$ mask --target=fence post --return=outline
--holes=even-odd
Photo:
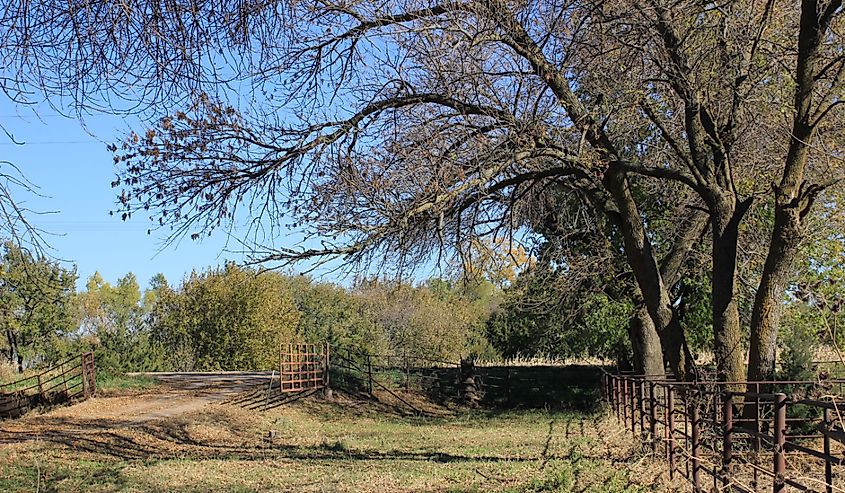
[[[785,440],[786,410],[786,395],[778,392],[775,396],[774,440],[774,444],[773,471],[775,476],[773,483],[773,492],[778,493],[785,490],[785,486],[784,480],[786,467],[784,454]]]
[[[613,403],[617,421],[617,423],[620,419],[620,406],[619,408],[620,397],[619,380],[616,375],[612,375],[613,394],[613,398],[614,402]]]
[[[65,362],[63,361],[60,366],[60,370],[62,375],[62,378],[64,389],[65,398],[69,397],[68,396],[67,376],[64,368]]]
[[[43,398],[43,392],[42,375],[40,372],[37,376],[37,381],[39,396]]]
[[[330,355],[331,357],[330,344],[327,342],[325,342],[324,355],[323,354],[324,361],[323,365],[324,389],[324,394],[327,399],[332,400],[333,394],[331,387],[330,374]]]
[[[607,382],[604,374],[603,372],[600,378],[601,396],[601,400],[606,403],[607,401]]]
[[[830,442],[830,438],[827,433],[823,433],[823,451],[825,455],[825,482],[826,484],[825,489],[826,493],[832,493],[833,489],[832,484],[832,466],[830,458],[831,451]],[[823,420],[824,431],[829,431],[832,426],[832,422],[830,409],[826,408],[824,410]],[[837,406],[835,400],[833,406]]]
[[[652,448],[652,452],[656,454],[657,448],[657,414],[655,394],[655,382],[648,382],[649,392],[649,407],[650,435]]]
[[[641,433],[645,436],[646,432],[645,424],[646,418],[646,402],[645,395],[646,383],[644,379],[638,382],[638,394],[639,404],[638,408],[639,414],[639,424]]]
[[[89,394],[88,381],[86,373],[85,362],[85,354],[83,353],[80,357],[81,372],[81,376],[83,391],[83,397],[88,400]]]
[[[511,369],[508,367],[506,370],[506,402],[508,406],[512,406],[512,401],[511,378]]]
[[[621,405],[622,409],[623,425],[627,424],[628,416],[628,403],[629,399],[628,394],[628,379],[620,376],[620,383],[622,386],[622,396]]]
[[[630,422],[632,434],[636,432],[636,422],[637,418],[636,414],[637,404],[637,389],[636,382],[632,377],[630,380]]]
[[[726,488],[731,481],[732,469],[732,445],[733,423],[733,394],[727,390],[724,395],[723,408],[723,451],[722,464],[723,484]]]
[[[697,493],[701,491],[700,476],[700,467],[699,452],[701,424],[697,402],[693,402],[689,411],[692,429],[691,438],[691,452],[692,478],[694,490]]]
[[[90,364],[91,368],[90,372],[91,376],[91,388],[92,386],[91,393],[92,395],[96,394],[97,389],[96,378],[96,368],[94,354],[92,351],[90,354]]]
[[[675,425],[674,418],[674,389],[671,385],[667,385],[665,390],[666,394],[666,405],[667,441],[667,450],[670,472],[670,479],[674,479],[675,467],[675,455],[674,432]]]

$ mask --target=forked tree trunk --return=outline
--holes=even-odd
[[[656,260],[654,251],[647,235],[637,206],[631,193],[630,186],[624,171],[619,167],[612,165],[606,171],[603,182],[619,211],[619,219],[626,257],[642,294],[645,305],[659,335],[664,355],[672,371],[676,377],[683,380],[692,378],[694,368],[686,346],[682,329],[672,307],[671,300]]]
[[[819,117],[814,112],[813,98],[819,61],[819,48],[829,29],[831,20],[842,5],[842,0],[832,0],[821,10],[818,0],[802,0],[801,7],[792,132],[781,182],[775,187],[775,219],[769,249],[752,311],[748,380],[768,380],[774,376],[778,326],[782,310],[781,304],[790,276],[790,271],[805,229],[803,218],[808,214],[821,187],[804,183],[804,174],[808,159],[811,142]]]

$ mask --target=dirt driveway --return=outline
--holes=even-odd
[[[0,421],[0,444],[37,439],[50,434],[58,424],[66,431],[69,424],[77,424],[87,428],[95,423],[107,429],[130,427],[153,420],[175,417],[198,410],[209,404],[236,401],[246,403],[264,401],[264,395],[269,397],[268,390],[272,376],[272,372],[215,372],[211,373],[148,373],[142,374],[156,379],[162,384],[151,389],[115,395],[102,394],[84,402],[57,408],[42,414],[32,413],[18,420]]]

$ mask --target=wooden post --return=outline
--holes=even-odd
[[[652,452],[656,454],[657,448],[657,415],[655,393],[655,382],[648,382],[649,396],[649,430],[652,448]]]
[[[85,399],[89,399],[89,394],[88,383],[86,375],[85,360],[85,356],[84,354],[80,356],[81,368],[81,376],[83,391],[83,395]]]
[[[640,417],[639,424],[641,433],[644,435],[646,434],[646,430],[645,426],[646,422],[646,406],[645,391],[646,387],[645,380],[640,380],[642,381],[638,381],[638,387],[639,411]]]
[[[621,407],[620,409],[621,394],[620,381],[617,375],[613,375],[614,397],[614,404],[616,415],[617,421],[621,421]]]
[[[674,479],[675,467],[675,449],[674,430],[675,426],[674,417],[674,389],[670,384],[666,388],[666,405],[667,441],[667,450],[670,473],[670,479]]]
[[[830,437],[828,433],[823,433],[823,451],[825,455],[825,489],[826,493],[833,493],[832,478],[832,466],[830,458],[831,454]],[[824,408],[823,423],[824,431],[829,431],[832,427],[831,410],[826,408]],[[833,406],[837,406],[835,400]]]
[[[701,492],[700,469],[700,461],[699,457],[700,449],[700,440],[701,424],[697,402],[693,402],[692,406],[689,410],[692,429],[691,440],[691,454],[692,478],[694,490],[697,493]]]
[[[625,425],[628,419],[628,381],[625,377],[620,377],[620,383],[622,387],[622,397],[621,401],[622,413],[622,424]]]
[[[725,392],[723,399],[723,436],[722,473],[723,477],[722,480],[723,484],[726,488],[730,483],[730,478],[732,474],[732,445],[733,423],[733,397],[731,392]]]
[[[506,388],[506,402],[508,406],[512,406],[512,395],[511,384],[512,386],[511,377],[511,370],[508,366],[506,369],[506,378],[505,382]]]
[[[606,373],[602,373],[601,380],[602,395],[602,399],[605,404],[609,404],[609,391],[608,387],[609,381],[608,375]]]
[[[324,395],[327,399],[332,400],[333,394],[331,387],[330,372],[331,365],[331,355],[330,344],[326,342],[323,356],[324,360],[323,366],[324,378]]]
[[[785,437],[786,415],[786,395],[778,392],[775,396],[774,440],[773,471],[775,476],[773,483],[773,492],[778,493],[784,491],[785,487],[784,479],[786,470],[785,457]]]
[[[91,393],[92,395],[96,394],[97,387],[96,382],[96,368],[95,364],[94,353],[92,352],[88,354],[90,354],[90,364],[91,386]]]
[[[631,418],[630,423],[632,433],[636,433],[636,426],[637,418],[636,414],[637,404],[637,396],[638,392],[635,379],[631,378],[630,380],[630,409],[631,413],[630,418]]]

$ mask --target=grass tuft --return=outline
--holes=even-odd
[[[98,372],[96,378],[97,388],[98,392],[111,393],[109,392],[136,390],[144,390],[156,387],[159,383],[155,378],[144,375],[134,375],[130,376],[123,374],[113,374],[105,372]]]

